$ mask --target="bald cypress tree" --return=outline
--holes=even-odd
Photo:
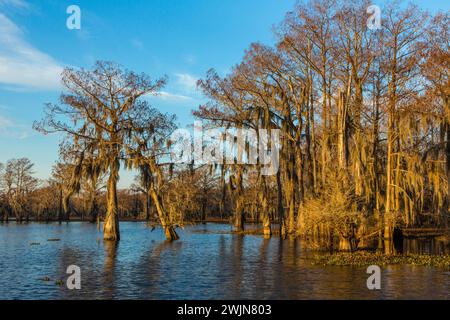
[[[145,149],[141,144],[152,139],[148,139],[158,133],[158,126],[166,117],[153,108],[142,98],[147,95],[156,94],[166,81],[165,77],[154,81],[146,75],[129,71],[116,64],[109,62],[97,62],[91,70],[80,69],[76,70],[69,68],[65,69],[62,75],[62,82],[66,91],[61,95],[60,104],[48,104],[46,108],[46,117],[41,121],[34,124],[35,129],[45,134],[58,132],[65,134],[64,138],[80,151],[77,164],[74,168],[74,184],[81,173],[81,167],[87,158],[83,156],[88,153],[96,157],[96,161],[102,163],[108,175],[107,186],[107,210],[103,231],[105,240],[120,240],[118,214],[117,185],[119,179],[119,172],[122,164],[140,159],[141,155],[137,152]],[[78,167],[80,174],[76,172]]]

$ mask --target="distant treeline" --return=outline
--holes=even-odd
[[[27,158],[11,159],[5,164],[0,163],[0,222],[7,222],[11,220],[19,222],[40,221],[45,222],[78,220],[96,223],[103,220],[107,209],[105,177],[100,177],[95,185],[85,181],[81,182],[80,190],[69,197],[66,186],[71,179],[71,171],[66,167],[57,163],[53,168],[51,177],[46,180],[40,180],[34,177],[33,163]],[[228,218],[224,215],[221,216],[217,202],[218,193],[214,186],[215,177],[204,169],[198,168],[194,174],[190,174],[185,177],[173,178],[166,187],[177,191],[175,195],[183,202],[178,205],[182,208],[183,220],[200,222],[211,219],[218,221]],[[130,188],[117,190],[118,204],[118,215],[120,219],[158,222],[156,211],[138,175]],[[182,193],[184,187],[185,194]]]

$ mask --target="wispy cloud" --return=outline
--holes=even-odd
[[[152,95],[151,98],[155,99],[159,99],[164,101],[177,102],[183,102],[195,100],[191,97],[185,95],[172,93],[165,91],[161,91],[156,94],[157,95]]]
[[[0,7],[4,8],[7,7],[13,7],[23,9],[27,9],[29,8],[29,4],[23,0],[0,0]]]
[[[198,78],[193,75],[186,73],[175,73],[175,80],[170,87],[169,91],[160,91],[155,95],[149,96],[149,100],[157,100],[179,104],[184,103],[191,105],[198,103],[200,103],[201,97],[199,92],[197,89],[197,80]]]
[[[0,115],[0,138],[8,138],[21,139],[25,139],[32,135],[32,133],[29,126],[24,125],[16,123],[15,121],[8,117],[3,115]]]
[[[195,76],[187,73],[177,73],[175,74],[176,78],[176,83],[179,87],[182,92],[192,94],[197,92],[197,85],[198,77]]]
[[[24,33],[19,27],[4,14],[0,13],[0,85],[6,89],[40,89],[51,90],[60,88],[60,75],[63,68],[53,58],[30,45],[24,38]],[[9,3],[18,6],[26,6],[22,0],[0,0],[0,3],[4,6]]]
[[[144,49],[144,45],[142,41],[136,38],[132,39],[131,42],[132,46],[139,50],[143,50]]]
[[[183,56],[183,59],[187,64],[192,65],[196,64],[197,59],[196,58],[194,55],[190,54]]]

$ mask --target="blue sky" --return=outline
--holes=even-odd
[[[89,67],[97,60],[111,60],[122,64],[130,69],[146,73],[154,77],[165,75],[169,76],[169,83],[158,98],[152,98],[152,104],[163,111],[176,114],[181,127],[192,123],[191,111],[204,101],[200,93],[195,90],[196,79],[203,77],[208,69],[213,68],[223,75],[242,58],[244,51],[251,42],[259,41],[268,44],[274,43],[272,27],[283,19],[285,13],[294,7],[295,0],[90,0],[48,0],[42,1],[20,0],[0,0],[0,163],[10,158],[28,157],[35,163],[36,175],[43,179],[49,176],[52,165],[57,158],[59,136],[42,136],[31,129],[33,121],[41,119],[44,102],[57,102],[60,91],[59,74],[64,66]],[[66,7],[77,4],[81,9],[81,30],[70,30],[66,28]],[[449,0],[424,0],[414,2],[434,12],[439,9],[450,10]],[[123,173],[120,186],[127,186],[133,178],[131,173]]]

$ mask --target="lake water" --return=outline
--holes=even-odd
[[[372,292],[366,288],[367,273],[365,268],[355,267],[313,266],[299,240],[280,240],[276,237],[266,240],[259,236],[242,236],[231,234],[229,225],[211,224],[190,226],[178,231],[182,240],[167,243],[160,229],[151,230],[143,223],[121,222],[121,242],[117,245],[103,240],[95,224],[72,222],[67,224],[0,224],[0,299],[253,299],[450,299],[450,272],[442,269],[414,266],[390,266],[382,268],[382,290]],[[66,267],[74,264],[81,268],[81,290],[70,290],[64,285],[56,285],[55,280],[67,280]],[[56,237],[61,241],[46,241]],[[42,281],[46,276],[52,281]]]

